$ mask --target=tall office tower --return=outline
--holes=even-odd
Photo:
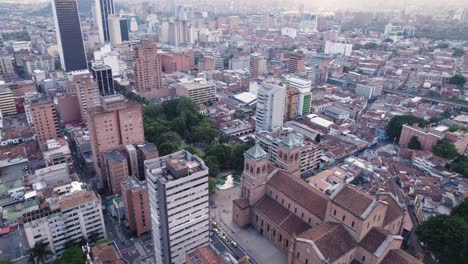
[[[100,39],[101,44],[103,44],[110,41],[109,35],[108,20],[108,16],[114,14],[114,5],[113,0],[95,0],[96,12],[96,16]]]
[[[108,20],[109,40],[112,45],[113,46],[120,45],[124,41],[128,41],[129,39],[128,21],[126,16],[121,16],[117,14],[113,14],[115,15],[109,15]]]
[[[162,76],[161,57],[158,53],[156,44],[153,44],[145,40],[142,44],[134,47],[134,66],[136,89],[139,94],[143,96],[158,97],[158,90],[161,90],[163,87]]]
[[[138,236],[139,236],[151,230],[150,213],[148,195],[147,187],[145,181],[138,181],[135,177],[130,177],[121,182],[122,196],[124,203],[125,213],[125,217],[128,222],[128,228],[130,232],[134,232]]]
[[[82,121],[87,124],[89,119],[88,116],[88,109],[91,109],[99,105],[99,90],[96,83],[93,80],[92,74],[87,70],[80,71],[75,71],[70,73],[71,79],[75,83],[76,91],[80,105],[80,109]]]
[[[56,139],[60,136],[60,132],[57,115],[57,111],[54,102],[45,96],[41,96],[30,100],[31,117],[33,126],[35,130],[39,144],[42,145],[46,144],[47,140]]]
[[[289,59],[287,63],[288,67],[288,72],[291,73],[295,73],[299,71],[304,71],[305,67],[305,62],[304,55],[299,53],[291,53]]]
[[[69,192],[60,195],[47,198],[47,202],[40,204],[38,209],[25,213],[22,218],[25,232],[28,243],[31,248],[38,242],[47,242],[51,250],[57,254],[62,254],[69,242],[77,243],[84,238],[89,239],[94,233],[98,240],[105,239],[106,235],[104,220],[102,212],[101,200],[100,196],[91,191],[84,190],[74,184],[73,188],[68,187]],[[56,195],[55,190],[51,195]]]
[[[94,80],[97,84],[98,85],[99,93],[102,96],[114,95],[115,93],[114,84],[112,76],[112,70],[109,66],[101,64],[96,64],[91,67],[91,72],[93,76]]]
[[[266,59],[262,54],[258,53],[252,53],[250,57],[250,75],[252,78],[256,78],[266,73],[267,71]]]
[[[101,102],[100,106],[89,109],[89,122],[90,142],[96,171],[98,176],[97,181],[98,187],[103,188],[105,185],[112,193],[120,193],[120,185],[122,180],[129,175],[127,159],[122,150],[126,146],[132,144],[140,144],[144,143],[143,123],[142,118],[141,105],[133,101],[129,101],[119,94],[111,96],[101,97]]]
[[[78,12],[77,0],[52,0],[52,8],[53,12],[58,45],[62,69],[67,72],[87,69],[87,61],[81,29],[80,20]]]
[[[193,34],[192,22],[193,16],[193,7],[188,5],[179,5],[175,7],[174,18],[169,20],[169,44],[176,46],[183,44],[191,44],[193,41],[192,33]]]
[[[265,83],[259,90],[257,94],[257,101],[256,124],[256,131],[272,131],[283,126],[283,122],[285,101],[285,92],[286,92],[284,88],[273,84]]]
[[[182,150],[163,157],[145,161],[146,174],[151,216],[151,226],[155,260],[157,264],[185,263],[185,255],[199,247],[209,243],[209,202],[208,179],[208,168],[200,158],[186,151]]]
[[[129,41],[129,23],[128,16],[120,16],[120,28],[121,40],[124,41]]]
[[[312,86],[312,82],[309,80],[293,77],[288,77],[287,79],[286,77],[286,82],[290,88],[295,88],[298,92],[298,100],[296,116],[305,116],[311,113],[311,105],[312,97],[311,90]]]

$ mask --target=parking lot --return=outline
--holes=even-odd
[[[242,229],[233,223],[232,218],[232,201],[240,196],[240,187],[237,186],[226,190],[217,190],[213,197],[214,206],[211,210],[211,219],[217,223],[220,234],[225,233],[230,240],[234,240],[238,245],[239,249],[244,251],[257,263],[280,264],[287,263],[287,255],[275,247],[267,239],[262,236],[253,228]]]

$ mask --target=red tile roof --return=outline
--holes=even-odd
[[[390,232],[382,228],[372,228],[361,241],[359,244],[362,247],[372,254],[380,247],[380,245],[384,242],[388,235],[391,235]]]
[[[347,184],[347,185],[334,196],[333,201],[336,204],[347,211],[357,216],[360,216],[367,210],[374,200],[372,197],[356,187]]]
[[[342,224],[327,222],[325,222],[315,227],[310,229],[303,233],[299,235],[299,238],[313,241],[324,257],[331,263],[338,258],[356,246],[356,243],[350,235],[343,226]]]
[[[299,234],[310,228],[310,226],[298,217],[289,211],[280,204],[270,197],[265,195],[255,206],[257,210],[268,218],[274,223],[281,228],[290,235],[295,234]]]
[[[400,217],[404,215],[404,211],[397,203],[390,194],[384,194],[380,196],[380,200],[384,201],[388,203],[388,205],[384,220],[384,226],[385,226]]]
[[[389,251],[385,257],[380,264],[420,264],[424,263],[420,261],[401,249],[396,249]]]
[[[278,171],[267,183],[297,203],[316,216],[321,219],[325,218],[328,202],[328,197],[311,186],[304,181],[283,171]]]

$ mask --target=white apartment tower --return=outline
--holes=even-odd
[[[58,196],[47,198],[47,206],[41,208],[27,213],[23,215],[24,228],[30,249],[33,248],[36,243],[41,241],[48,243],[51,250],[59,255],[63,252],[65,244],[70,241],[79,242],[83,237],[89,240],[93,234],[98,240],[106,238],[105,227],[101,204],[101,198],[92,191],[80,189]]]
[[[256,123],[256,131],[272,131],[275,129],[283,126],[283,122],[285,102],[285,90],[283,87],[268,83],[264,83],[257,93],[257,100]]]
[[[182,150],[166,156],[148,160],[144,162],[145,166],[151,217],[151,228],[155,257],[155,263],[162,264],[180,264],[185,263],[185,256],[197,248],[209,244],[209,203],[208,168],[200,158],[186,151]]]

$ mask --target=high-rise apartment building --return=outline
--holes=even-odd
[[[58,45],[62,69],[67,72],[87,69],[87,61],[82,34],[80,20],[78,11],[77,0],[52,0],[52,8],[53,12]]]
[[[256,124],[256,131],[263,131],[261,130],[271,131],[275,129],[283,126],[283,122],[285,102],[285,95],[286,89],[282,87],[268,83],[264,83],[257,93],[257,101]]]
[[[16,105],[14,99],[13,94],[11,90],[8,86],[9,85],[0,85],[0,110],[3,116],[16,114],[17,113],[16,109]]]
[[[55,62],[53,56],[46,54],[42,55],[32,55],[21,58],[21,63],[28,77],[32,75],[35,70],[41,70],[47,72],[56,70],[55,69]]]
[[[89,122],[90,142],[96,169],[98,176],[98,182],[99,187],[107,186],[112,192],[120,192],[120,180],[130,175],[128,168],[127,158],[121,150],[126,146],[132,144],[144,144],[143,122],[142,118],[141,105],[133,101],[129,101],[120,95],[101,97],[101,105],[93,108],[89,110]],[[127,171],[122,171],[124,162],[125,164]]]
[[[93,76],[94,80],[97,84],[99,90],[99,94],[102,96],[114,95],[115,93],[114,84],[112,76],[112,70],[109,66],[101,64],[96,64],[91,67],[91,72]]]
[[[162,264],[169,264],[173,263],[180,264],[185,262],[185,255],[199,247],[209,243],[209,201],[208,178],[208,168],[200,158],[187,151],[183,150],[160,158],[145,161],[146,173],[151,216],[151,229],[154,249],[155,263]]]
[[[129,177],[121,183],[122,195],[123,200],[125,209],[125,216],[128,223],[128,227],[130,232],[134,232],[138,236],[139,236],[151,230],[151,221],[147,188],[146,186],[146,182],[142,181],[142,183],[133,177]]]
[[[10,73],[14,73],[14,69],[12,61],[13,59],[13,57],[9,55],[4,54],[0,54],[0,75],[2,75]]]
[[[169,40],[169,44],[176,46],[183,44],[189,44],[193,42],[193,36],[192,38],[193,31],[191,22],[193,18],[193,7],[188,5],[179,5],[175,7],[174,17],[169,20],[168,36]]]
[[[77,243],[84,238],[89,240],[92,235],[96,236],[100,240],[106,238],[105,227],[100,196],[91,191],[79,189],[54,197],[48,198],[44,205],[33,211],[23,214],[23,222],[25,234],[30,248],[33,248],[36,243],[41,242],[47,242],[51,250],[59,255],[63,253],[67,242],[72,242]]]
[[[70,77],[74,83],[79,102],[82,121],[88,124],[88,109],[91,109],[99,105],[99,90],[97,84],[93,80],[92,74],[87,70],[80,71],[75,71],[70,73]]]
[[[287,84],[289,88],[293,88],[299,92],[298,96],[298,100],[296,116],[292,118],[294,118],[298,116],[305,116],[311,113],[311,104],[312,96],[311,94],[312,82],[309,80],[293,77],[289,77],[285,79]]]
[[[136,89],[139,94],[143,96],[156,97],[161,96],[160,91],[163,87],[162,72],[161,61],[161,57],[157,51],[157,46],[145,40],[142,44],[134,47],[134,66]]]
[[[293,53],[291,54],[290,55],[287,63],[288,67],[288,72],[291,73],[295,73],[300,71],[304,71],[305,67],[305,58],[304,54],[297,53]]]
[[[34,99],[30,101],[30,107],[32,120],[32,124],[34,128],[40,145],[47,143],[47,140],[56,139],[59,137],[60,133],[56,107],[53,101],[45,96],[34,98]]]
[[[114,14],[114,5],[113,0],[95,0],[96,12],[96,22],[98,26],[99,33],[100,39],[101,44],[103,44],[110,41],[109,33],[108,18],[109,15]]]
[[[250,57],[250,75],[252,78],[256,78],[266,73],[267,71],[266,59],[262,54],[258,53],[252,53]]]

